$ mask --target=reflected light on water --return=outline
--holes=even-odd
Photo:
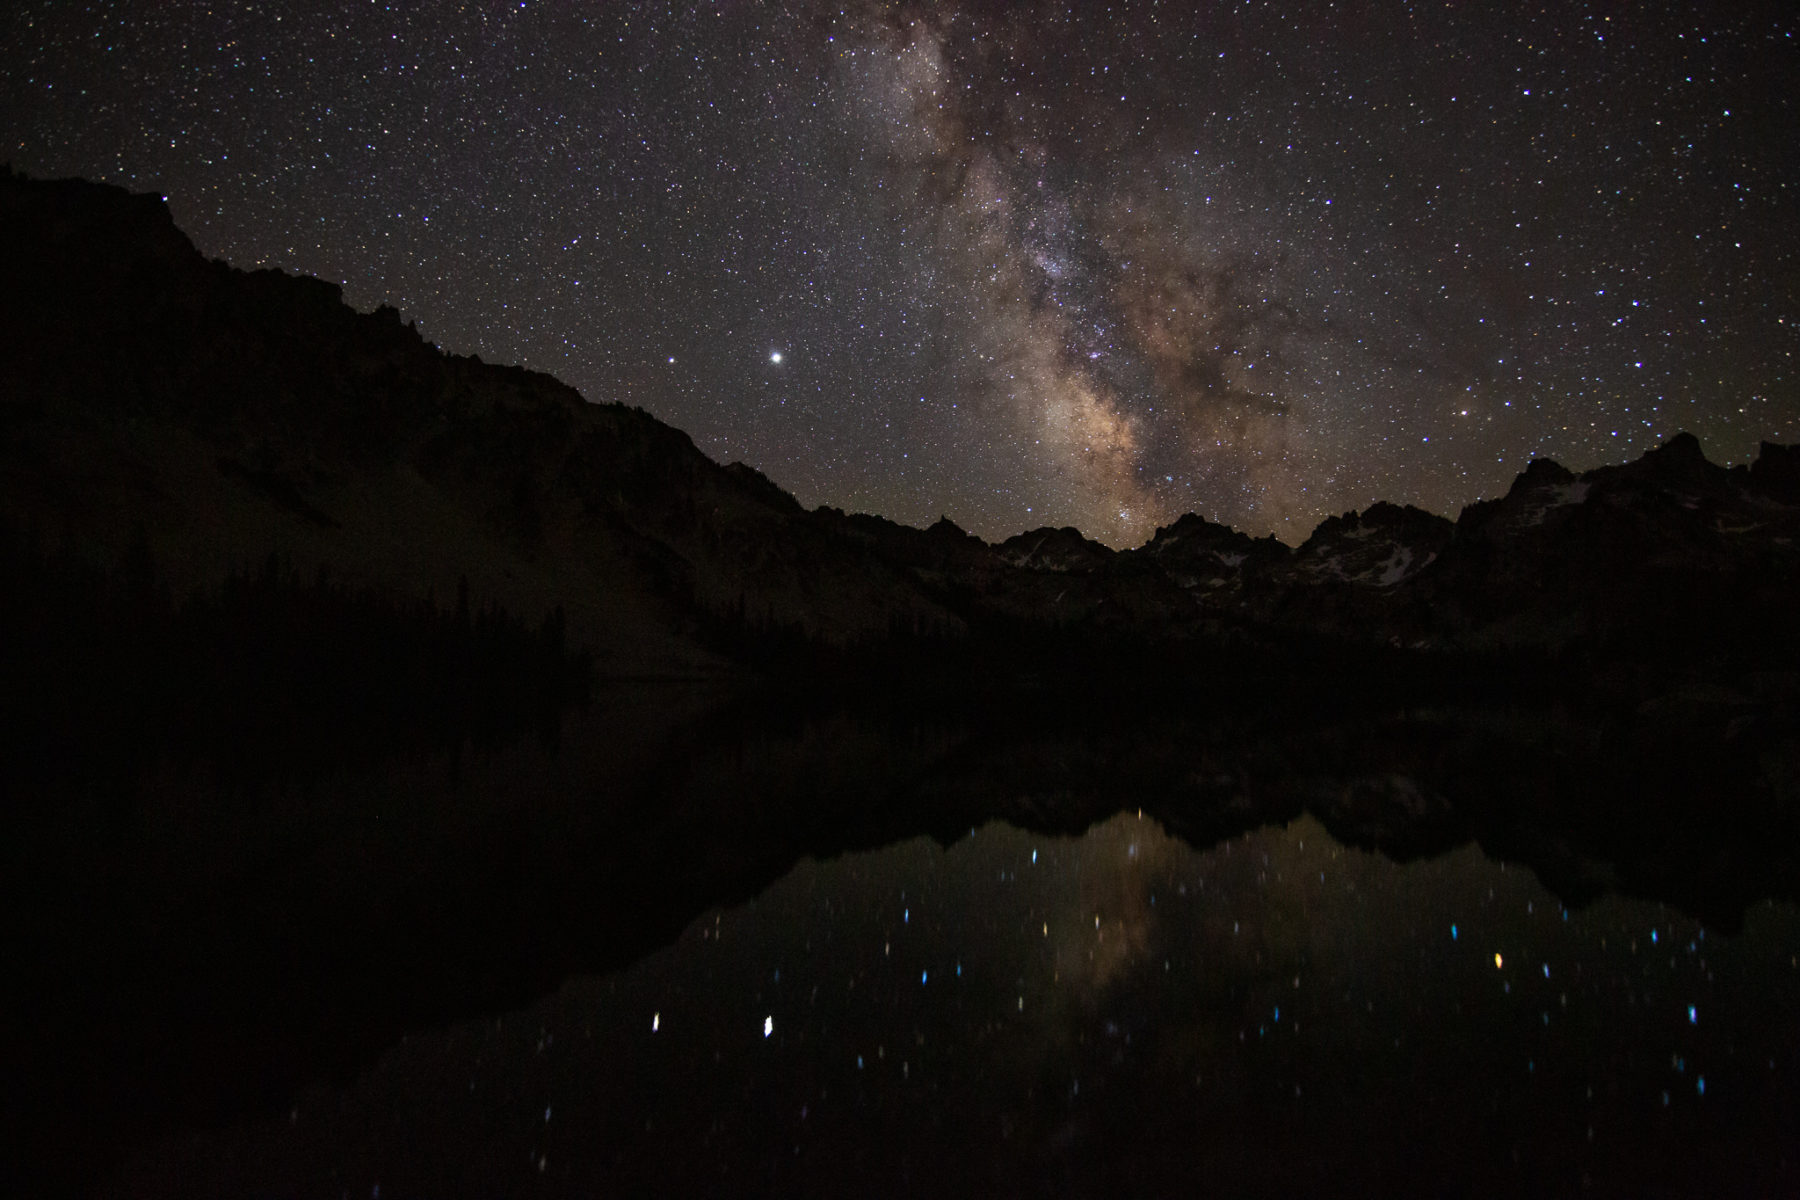
[[[119,1190],[179,1177],[188,1194],[247,1194],[300,1180],[299,1194],[469,1194],[514,1191],[522,1172],[550,1193],[915,1194],[922,1192],[1189,1194],[1197,1178],[1234,1194],[1278,1194],[1292,1188],[1629,1193],[1724,1181],[1741,1190],[1780,1191],[1793,1183],[1800,1028],[1766,1014],[1800,1012],[1800,914],[1776,904],[1753,908],[1743,933],[1722,938],[1661,905],[1616,898],[1568,912],[1529,873],[1486,860],[1475,847],[1404,865],[1340,846],[1310,817],[1198,852],[1142,816],[1121,815],[1067,840],[991,823],[947,848],[925,839],[801,866],[749,905],[702,915],[675,944],[612,976],[574,981],[529,1010],[409,1039],[347,1091],[312,1090],[286,1119],[162,1145],[138,1159]],[[1540,967],[1515,976],[1488,944]]]

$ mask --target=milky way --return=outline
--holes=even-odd
[[[989,538],[1056,523],[1126,546],[1187,510],[1296,542],[1323,516],[1386,498],[1445,512],[1500,490],[1537,454],[1578,468],[1631,457],[1685,427],[1725,462],[1754,455],[1757,440],[1800,441],[1797,338],[1797,22],[1777,9],[1568,6],[1527,18],[1405,5],[732,3],[382,7],[378,5],[37,5],[0,19],[0,154],[33,175],[78,174],[166,194],[177,219],[211,255],[340,280],[353,304],[393,303],[445,349],[554,372],[591,398],[637,404],[687,431],[715,459],[749,461],[803,499],[923,524],[944,515]]]

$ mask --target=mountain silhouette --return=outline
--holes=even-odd
[[[39,182],[8,173],[0,187],[5,242],[0,287],[7,309],[0,360],[4,520],[106,564],[120,562],[140,530],[178,592],[209,586],[277,551],[303,576],[324,566],[349,583],[401,596],[451,596],[463,580],[476,596],[534,617],[562,605],[572,641],[592,649],[602,675],[712,673],[732,655],[705,631],[735,621],[840,646],[923,630],[954,640],[999,625],[1102,628],[1150,640],[1192,640],[1220,629],[1296,631],[1419,648],[1545,647],[1643,637],[1715,640],[1767,622],[1795,592],[1800,509],[1800,449],[1766,444],[1751,466],[1718,468],[1686,433],[1631,463],[1576,474],[1537,460],[1503,497],[1467,507],[1457,521],[1386,503],[1326,520],[1295,550],[1186,515],[1137,550],[1114,552],[1070,529],[1039,529],[989,546],[946,521],[924,531],[826,507],[809,512],[752,467],[709,461],[685,435],[636,408],[588,402],[549,376],[437,351],[387,307],[356,314],[327,282],[207,261],[179,231],[162,200],[76,180]]]
[[[0,289],[7,311],[0,347],[0,513],[10,525],[100,563],[118,563],[143,538],[178,594],[211,587],[276,551],[303,577],[324,566],[349,585],[412,598],[471,593],[533,620],[562,607],[571,643],[591,649],[601,676],[729,674],[749,631],[835,647],[877,644],[898,632],[957,645],[999,630],[1096,632],[1144,643],[1194,644],[1227,630],[1254,639],[1295,634],[1427,650],[1622,648],[1648,637],[1693,648],[1786,634],[1779,615],[1800,578],[1800,448],[1765,445],[1756,463],[1728,469],[1706,462],[1694,437],[1682,433],[1635,462],[1575,475],[1548,461],[1533,462],[1504,497],[1471,505],[1455,520],[1388,503],[1327,519],[1296,549],[1186,516],[1141,547],[1117,553],[1067,528],[1025,532],[992,547],[943,520],[927,531],[825,507],[810,512],[753,468],[713,463],[681,432],[632,407],[590,402],[549,376],[437,351],[386,306],[366,315],[346,307],[336,286],[271,270],[244,272],[201,256],[156,198],[80,181],[37,182],[9,172],[0,184]]]
[[[1454,519],[1384,502],[1327,519],[1297,548],[1188,515],[1121,552],[1064,527],[1030,530],[991,545],[944,518],[925,530],[824,506],[810,511],[752,467],[710,461],[687,436],[637,409],[589,401],[547,375],[440,352],[388,308],[358,314],[329,283],[207,261],[176,227],[162,199],[77,180],[38,182],[7,171],[0,182],[0,775],[21,798],[4,810],[18,1014],[0,1051],[20,1086],[13,1105],[53,1174],[183,1122],[273,1109],[311,1079],[360,1071],[406,1030],[518,1006],[576,972],[612,971],[664,943],[702,910],[751,898],[797,861],[927,833],[947,842],[989,818],[1063,834],[1134,806],[1198,847],[1312,812],[1339,841],[1405,860],[1476,840],[1489,855],[1526,862],[1569,905],[1615,890],[1652,896],[1731,929],[1756,900],[1793,897],[1800,791],[1800,447],[1764,446],[1753,464],[1724,468],[1684,433],[1634,461],[1577,473],[1544,459]]]

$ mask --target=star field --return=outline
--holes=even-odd
[[[1503,489],[1534,455],[1579,469],[1635,456],[1682,428],[1696,432],[1715,461],[1744,461],[1762,440],[1800,441],[1797,26],[1781,8],[1588,4],[1503,13],[1414,4],[761,3],[556,5],[31,4],[0,18],[0,155],[34,176],[80,175],[167,195],[176,219],[207,254],[339,281],[359,308],[390,302],[444,349],[553,372],[590,398],[636,404],[690,433],[706,454],[757,466],[802,499],[924,524],[943,514],[989,539],[1052,523],[1130,546],[1187,510],[1296,543],[1324,516],[1386,498],[1445,512]]]

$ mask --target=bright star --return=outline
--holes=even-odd
[[[770,353],[770,359],[771,363],[778,364],[782,362],[783,357],[780,351],[775,351]]]

